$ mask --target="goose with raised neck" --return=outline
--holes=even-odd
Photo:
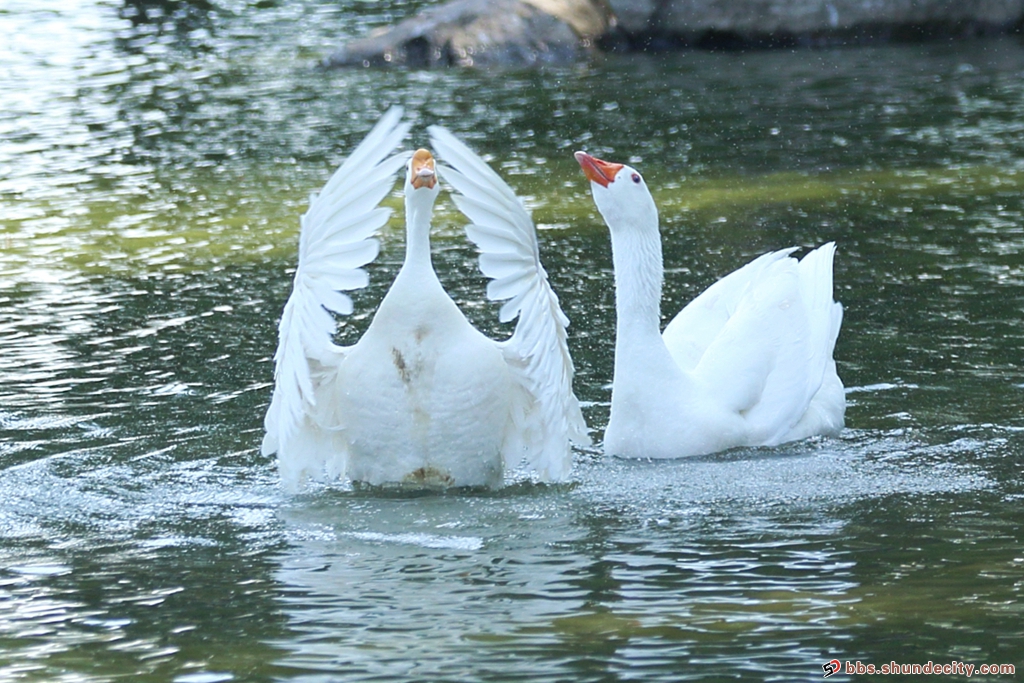
[[[832,299],[832,265],[836,245],[827,243],[798,260],[790,256],[794,248],[764,254],[711,286],[676,315],[662,333],[660,307],[664,271],[657,208],[642,176],[631,167],[577,152],[575,156],[590,184],[594,200],[610,231],[616,287],[616,337],[611,412],[603,443],[607,452],[628,457],[670,458],[706,454],[735,447],[775,445],[820,434],[835,435],[844,425],[845,395],[832,355],[842,319],[842,306]]]

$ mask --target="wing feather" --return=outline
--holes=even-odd
[[[395,107],[387,112],[329,179],[320,193],[311,195],[309,210],[301,217],[298,262],[291,293],[279,324],[279,342],[275,357],[275,389],[265,419],[264,455],[277,453],[288,485],[300,485],[302,479],[316,474],[310,470],[324,466],[322,453],[317,463],[314,444],[330,445],[332,436],[315,424],[310,412],[315,407],[317,383],[311,363],[329,365],[342,359],[344,350],[331,342],[337,325],[330,311],[349,315],[353,309],[352,300],[341,291],[366,287],[369,275],[360,267],[376,258],[380,245],[372,235],[388,221],[391,210],[377,207],[394,185],[394,174],[404,165],[407,154],[390,155],[409,131],[410,124],[401,121],[403,109]]]
[[[339,246],[354,245],[362,244],[375,234],[378,229],[386,223],[392,210],[385,208],[378,208],[361,216],[356,220],[349,220],[346,225],[340,226],[337,233],[325,236],[310,245],[310,249],[325,255],[333,254],[332,250]]]
[[[489,299],[497,301],[508,299],[514,297],[518,292],[526,291],[537,277],[537,271],[526,271],[492,280],[487,286],[487,294]],[[484,274],[492,277],[494,276],[484,270]]]
[[[499,228],[492,228],[474,224],[466,225],[467,236],[483,250],[488,253],[513,253],[525,259],[531,255],[529,245],[517,240],[510,239],[506,231]]]
[[[519,254],[506,252],[492,253],[485,252],[480,255],[479,261],[481,270],[486,276],[493,278],[500,278],[518,275],[532,274],[532,270],[524,263],[524,259]]]
[[[588,445],[589,439],[577,399],[572,391],[573,365],[568,349],[566,329],[569,323],[541,265],[536,229],[529,213],[514,192],[488,164],[443,127],[431,126],[429,130],[433,147],[448,165],[440,170],[444,179],[459,193],[453,197],[457,207],[472,223],[466,227],[467,236],[479,247],[481,272],[492,279],[487,288],[488,299],[507,300],[498,314],[503,323],[519,317],[513,336],[500,345],[510,368],[528,398],[516,413],[514,431],[507,440],[506,462],[513,467],[522,459],[545,480],[560,481],[568,477],[572,463],[570,441]]]
[[[832,298],[832,266],[835,247],[831,242],[809,253],[800,261],[790,257],[795,248],[765,254],[716,283],[686,307],[666,329],[664,337],[674,357],[689,358],[693,375],[715,391],[727,407],[743,414],[757,442],[772,445],[788,440],[823,384],[842,386],[835,374],[832,354],[843,309]],[[831,422],[842,425],[842,409]]]
[[[797,247],[792,247],[764,254],[714,283],[682,309],[664,329],[663,338],[672,356],[684,370],[692,371],[735,312],[749,290],[774,263],[789,256]]]
[[[303,266],[303,280],[314,280],[335,279],[339,281],[353,281],[352,285],[339,285],[334,288],[346,290],[366,287],[365,272],[359,267],[373,260],[379,251],[379,243],[375,240],[370,239],[349,245],[344,249],[339,246],[332,250],[319,255],[318,259]]]

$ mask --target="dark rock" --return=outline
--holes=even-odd
[[[916,41],[932,38],[959,38],[1024,30],[1024,0],[455,0],[429,8],[395,26],[382,28],[363,38],[352,40],[322,62],[325,67],[360,66],[526,66],[568,63],[586,57],[595,45],[607,50],[661,50],[688,47],[731,50],[738,49]]]
[[[433,7],[392,27],[380,29],[363,38],[350,41],[321,63],[326,67],[367,66],[397,66],[420,67],[447,66],[529,66],[541,64],[573,62],[585,56],[595,38],[605,32],[609,26],[610,14],[595,0],[455,0],[449,3]]]
[[[619,21],[615,32],[604,41],[634,47],[669,44],[722,49],[918,40],[936,37],[965,37],[1000,33],[1018,29],[1024,21],[1024,0],[608,0]]]
[[[641,35],[656,31],[655,19],[663,2],[659,0],[608,0],[616,19],[616,29],[627,35]]]

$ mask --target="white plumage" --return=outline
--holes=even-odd
[[[570,439],[587,442],[586,431],[571,385],[573,369],[566,345],[566,321],[541,265],[534,225],[508,186],[479,158],[443,128],[430,128],[435,148],[453,167],[444,175],[462,194],[455,200],[475,224],[466,231],[481,247],[481,268],[493,280],[487,289],[490,299],[511,299],[501,310],[502,322],[520,316],[513,336],[497,343],[475,330],[441,286],[431,264],[429,234],[432,209],[439,191],[433,157],[427,151],[387,157],[409,130],[397,108],[388,112],[333,176],[303,218],[296,281],[280,323],[274,395],[265,420],[264,454],[277,453],[282,480],[288,488],[299,488],[308,480],[350,479],[376,485],[451,486],[498,486],[506,469],[526,460],[542,480],[564,480],[571,469]],[[371,235],[386,222],[391,211],[376,207],[393,185],[393,175],[407,158],[405,200],[407,240],[405,261],[361,340],[343,348],[330,342],[336,323],[325,307],[342,314],[352,313],[351,299],[336,290],[364,287],[368,279],[361,267],[377,255],[378,245]]]
[[[611,232],[616,288],[617,331],[611,413],[605,436],[605,451],[622,456],[667,458],[703,454],[740,446],[776,445],[818,434],[835,434],[844,426],[845,394],[832,357],[842,319],[842,306],[833,300],[832,267],[836,245],[828,243],[798,260],[790,256],[795,248],[765,254],[712,285],[684,308],[661,333],[660,310],[663,269],[657,209],[643,179],[634,169],[577,152],[576,156],[590,182],[594,199]]]

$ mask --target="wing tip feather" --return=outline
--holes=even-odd
[[[363,261],[357,267],[340,269],[338,281],[366,287],[368,277],[360,266],[372,260],[379,251],[379,242],[371,236],[389,219],[390,209],[378,212],[380,202],[389,190],[387,180],[404,162],[405,154],[390,154],[411,129],[411,122],[403,120],[404,108],[396,105],[388,109],[330,177],[321,190],[310,195],[310,207],[300,219],[300,254],[295,281],[280,321],[278,347],[275,353],[275,389],[264,421],[265,435],[261,448],[263,455],[278,454],[280,460],[292,441],[302,436],[301,426],[309,407],[315,405],[314,384],[309,359],[323,357],[323,352],[330,347],[335,323],[330,311],[352,313],[351,299],[338,288],[329,298],[321,288],[330,283],[322,282],[315,286],[303,280],[303,274],[311,267],[331,265],[317,262],[316,254],[307,253],[311,243],[315,247],[348,229],[354,230],[352,244],[367,243],[363,249],[350,250],[349,260]],[[363,212],[344,220],[345,204],[363,207]],[[356,170],[362,183],[346,184]],[[321,254],[330,261],[331,250],[329,246]],[[337,253],[339,242],[331,243]]]

